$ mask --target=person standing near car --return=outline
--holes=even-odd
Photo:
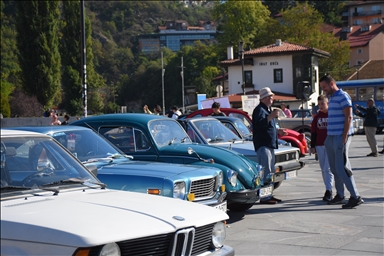
[[[270,180],[273,176],[275,172],[275,155],[274,150],[278,148],[278,140],[277,135],[287,135],[286,129],[276,128],[276,120],[279,115],[279,110],[275,108],[272,112],[271,108],[274,98],[274,94],[269,87],[265,87],[259,90],[260,100],[259,105],[255,107],[252,115],[253,133],[253,142],[259,164],[265,167],[264,176],[264,184],[273,183],[273,178]],[[261,204],[275,204],[282,201],[276,198],[272,195],[271,197],[263,198],[259,199]]]
[[[326,150],[331,170],[334,176],[336,190],[337,194],[332,200],[327,203],[331,205],[342,204],[342,209],[350,209],[364,203],[357,189],[352,171],[351,164],[348,157],[349,149],[352,139],[353,132],[352,117],[352,103],[350,95],[337,87],[335,79],[329,75],[325,75],[320,80],[320,86],[329,98],[327,138],[324,143]],[[347,203],[346,202],[344,194],[344,185],[350,193],[350,197]]]
[[[285,103],[282,103],[281,106],[282,111],[283,111],[287,118],[292,118],[292,114],[291,112],[287,107]]]
[[[371,153],[370,153],[366,156],[370,156],[377,157],[378,155],[378,148],[375,136],[377,130],[378,124],[378,117],[380,114],[380,110],[375,106],[374,99],[370,97],[367,101],[367,107],[363,107],[358,105],[359,104],[355,104],[356,109],[357,107],[356,114],[359,116],[364,118],[364,130],[366,137],[366,138],[371,149]]]
[[[222,112],[221,113],[220,107],[220,103],[218,102],[213,102],[212,106],[213,114],[212,112],[211,116],[226,116],[226,114]]]
[[[319,112],[315,116],[311,124],[311,154],[318,154],[318,159],[322,174],[323,181],[326,189],[323,199],[323,201],[332,201],[332,189],[334,177],[330,169],[327,153],[324,144],[324,142],[327,136],[328,112],[328,99],[324,95],[320,95],[317,99],[319,108]]]

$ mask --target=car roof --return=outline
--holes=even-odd
[[[73,125],[85,123],[88,121],[90,122],[95,121],[99,121],[108,122],[108,120],[125,119],[134,118],[135,122],[146,123],[149,121],[156,119],[167,119],[171,120],[169,117],[165,116],[154,115],[141,113],[119,113],[115,114],[106,114],[94,116],[87,117],[70,123],[70,125]]]
[[[58,125],[52,125],[50,126],[26,126],[14,127],[10,127],[10,129],[15,130],[19,130],[35,132],[47,134],[52,132],[69,131],[76,131],[83,130],[90,131],[90,129],[85,127],[78,126],[74,126],[62,125],[64,126]]]
[[[35,132],[27,131],[17,130],[5,129],[1,129],[1,137],[20,136],[24,136],[22,137],[29,136],[35,136],[46,137],[50,138],[51,137]]]

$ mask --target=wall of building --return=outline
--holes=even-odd
[[[356,66],[357,65],[362,65],[357,63],[359,60],[362,64],[363,63],[369,60],[370,57],[369,56],[370,49],[369,48],[369,44],[365,46],[355,47],[351,48],[350,55],[350,61],[349,66],[352,67]]]
[[[246,88],[246,91],[257,90],[267,86],[273,90],[285,93],[293,93],[292,86],[292,59],[291,55],[286,55],[284,56],[280,56],[262,57],[254,58],[254,62],[253,66],[249,65],[244,65],[244,71],[252,71],[252,76],[254,87],[252,88]],[[228,78],[229,94],[233,94],[242,93],[242,89],[241,84],[242,84],[241,65],[237,66],[232,66],[228,67]],[[274,69],[279,69],[283,69],[283,83],[274,83]]]
[[[384,32],[380,33],[374,38],[369,42],[369,48],[370,46],[369,53],[369,59],[372,60],[383,60],[384,58],[384,48],[383,50],[384,42]]]

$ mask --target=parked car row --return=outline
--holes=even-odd
[[[51,136],[33,132],[1,129],[1,168],[1,255],[205,255],[234,255],[234,248],[224,245],[226,228],[225,221],[229,217],[225,212],[197,203],[191,203],[183,200],[140,193],[107,189],[105,184],[100,181],[89,169],[96,171],[96,168],[86,168],[79,159],[90,151],[76,157],[68,148],[73,149],[72,136],[67,137],[66,148]],[[76,140],[83,134],[74,132]],[[114,156],[110,155],[106,161],[114,161]],[[93,141],[82,141],[86,144]]]
[[[1,204],[2,208],[1,229],[1,255],[35,254],[58,255],[136,255],[140,254],[173,255],[234,255],[234,249],[225,245],[225,229],[226,211],[245,211],[261,198],[269,196],[285,180],[295,177],[303,165],[299,158],[299,148],[283,146],[276,151],[277,171],[271,182],[264,183],[264,168],[258,164],[252,143],[249,139],[253,134],[248,134],[237,118],[218,119],[212,118],[190,118],[178,121],[164,117],[146,114],[112,114],[85,118],[64,126],[17,127],[1,130]],[[203,134],[205,127],[212,135]],[[93,226],[88,223],[98,223]],[[229,124],[234,125],[230,130]]]

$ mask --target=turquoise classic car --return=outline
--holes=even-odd
[[[70,124],[87,127],[92,129],[109,140],[119,148],[126,154],[133,156],[135,160],[142,160],[203,166],[216,167],[223,171],[224,181],[227,197],[228,209],[235,211],[244,211],[250,208],[261,197],[270,195],[273,189],[271,185],[265,186],[262,182],[263,174],[263,170],[259,164],[247,158],[243,155],[228,149],[193,143],[187,134],[178,122],[170,118],[147,114],[128,113],[130,114],[109,114],[89,117],[81,119]]]
[[[214,207],[223,211],[227,210],[226,194],[223,183],[223,174],[220,169],[208,166],[202,166],[162,163],[145,161],[132,161],[130,157],[125,154],[108,141],[91,130],[80,126],[67,126],[14,127],[10,129],[36,132],[49,135],[58,141],[82,162],[86,166],[91,170],[93,166],[97,168],[97,176],[99,180],[106,184],[108,188],[112,189],[130,191],[181,199],[190,201]]]

